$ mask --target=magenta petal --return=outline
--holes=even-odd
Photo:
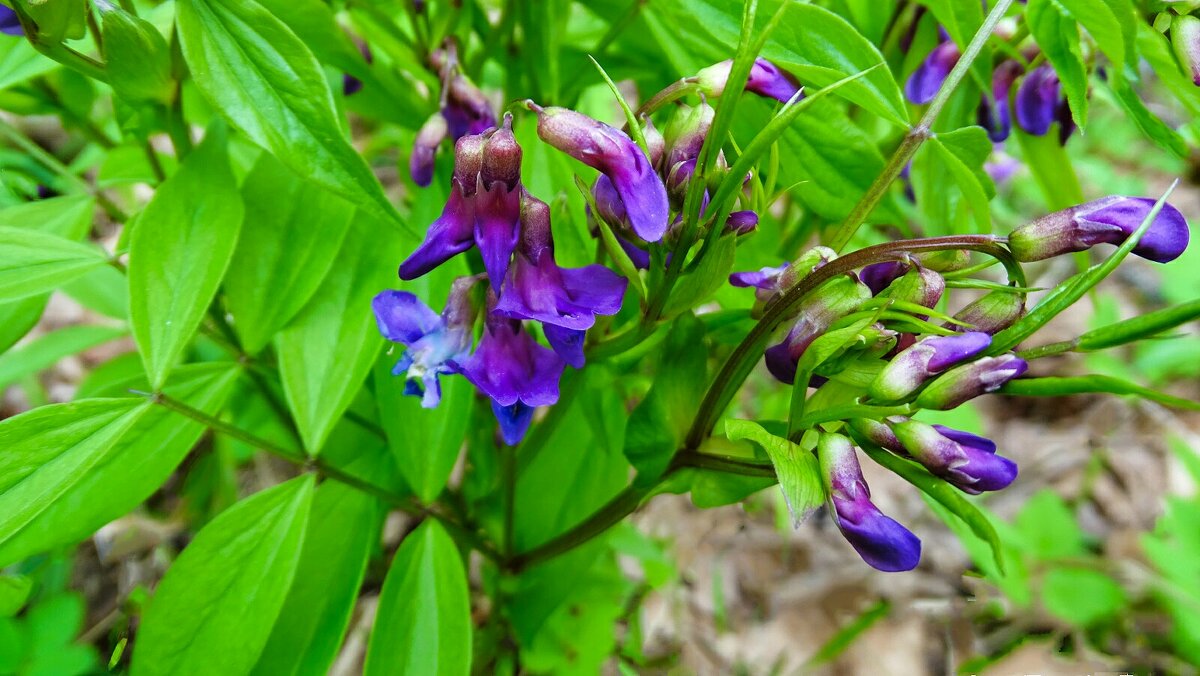
[[[440,216],[431,224],[421,245],[399,267],[399,278],[406,280],[415,279],[434,269],[450,258],[470,248],[474,241],[475,211],[474,198],[464,196],[461,185],[455,181],[449,198]]]

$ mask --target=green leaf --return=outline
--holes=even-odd
[[[1124,109],[1129,117],[1143,134],[1161,148],[1182,159],[1187,158],[1189,151],[1187,143],[1180,133],[1167,124],[1148,108],[1142,97],[1132,86],[1122,73],[1113,72],[1106,82],[1118,104]]]
[[[761,55],[798,77],[802,82],[824,86],[884,62],[878,49],[860,34],[843,18],[824,8],[810,4],[793,3],[787,8],[779,25],[764,47]],[[739,0],[664,0],[644,9],[660,16],[673,30],[675,35],[695,52],[713,62],[729,58],[739,41],[743,2]],[[899,88],[888,68],[881,68],[838,91],[839,95],[900,126],[908,127],[908,114]]]
[[[1151,337],[1173,328],[1200,318],[1200,298],[1186,303],[1148,313],[1086,332],[1077,339],[1078,349],[1086,351],[1099,350]]]
[[[970,502],[954,487],[931,474],[918,464],[899,457],[854,434],[857,445],[877,463],[909,482],[948,510],[969,527],[975,535],[989,544],[992,550],[994,563],[1001,574],[1005,569],[1002,544],[999,537],[989,519]]]
[[[371,71],[366,61],[346,31],[342,29],[334,12],[329,3],[318,0],[259,0],[259,4],[284,23],[321,60],[364,81],[371,79]]]
[[[686,314],[676,320],[666,338],[658,358],[656,376],[650,391],[629,416],[625,434],[624,455],[638,472],[637,483],[647,485],[654,483],[667,468],[674,453],[684,439],[695,411],[697,395],[707,383],[706,356],[704,349],[704,326],[692,314]]]
[[[378,546],[381,511],[376,498],[336,482],[325,481],[316,490],[295,576],[282,609],[253,672],[265,676],[327,673],[337,653],[347,629],[370,554]]]
[[[269,154],[262,153],[242,185],[242,198],[245,204],[245,221],[224,284],[226,307],[235,319],[234,325],[248,354],[257,354],[270,342],[271,338],[295,316],[319,287],[333,264],[354,214],[352,205],[296,176]]]
[[[51,332],[13,351],[0,355],[0,390],[28,375],[36,373],[55,364],[62,358],[110,341],[127,334],[127,330],[122,327],[80,326],[71,326]]]
[[[1141,22],[1129,0],[1054,0],[1056,5],[1063,9],[1083,27],[1093,39],[1097,45],[1120,70],[1127,64],[1131,65],[1135,63],[1135,40],[1137,24]]]
[[[1018,543],[1021,548],[1039,559],[1046,560],[1081,556],[1086,553],[1084,535],[1071,509],[1059,495],[1048,489],[1042,489],[1028,499],[1016,517],[1014,523],[1022,537]]]
[[[1200,403],[1159,392],[1116,377],[1101,375],[1090,375],[1086,376],[1025,378],[1011,381],[998,390],[999,393],[1020,396],[1064,396],[1076,394],[1101,393],[1124,395],[1134,395],[1169,406],[1187,410],[1200,410]]]
[[[960,195],[972,213],[975,223],[974,233],[991,233],[991,222],[989,201],[995,190],[992,182],[982,168],[992,151],[992,144],[981,127],[969,127],[942,134],[938,134],[929,139],[928,146],[940,170],[936,178],[927,176],[922,183],[930,188],[926,193],[918,196],[918,204],[923,206],[928,202],[945,206],[944,211],[934,214],[930,222],[944,228],[948,227],[947,233],[963,232],[956,227]],[[947,189],[945,175],[959,188],[958,195]]]
[[[1022,156],[1044,197],[1048,208],[1055,211],[1079,204],[1084,201],[1083,193],[1071,159],[1055,133],[1050,133],[1040,136],[1033,136],[1014,126],[1013,137],[1017,140]]]
[[[965,2],[959,2],[955,0],[921,0],[921,4],[929,8],[939,24],[944,28],[954,42],[964,50],[984,21],[983,3]]]
[[[1068,100],[1075,122],[1081,129],[1086,126],[1088,103],[1088,91],[1087,70],[1081,49],[1078,25],[1058,0],[1029,0],[1025,15],[1026,20],[1035,39],[1059,77]],[[1091,4],[1096,0],[1080,0]]]
[[[313,476],[304,475],[253,495],[224,511],[200,531],[166,573],[156,589],[143,616],[135,646],[131,673],[137,676],[194,672],[218,674],[244,674],[253,667],[283,606],[298,565],[313,494]]]
[[[4,444],[5,456],[36,472],[55,473],[66,485],[56,498],[38,506],[39,512],[19,531],[0,539],[0,567],[59,545],[73,544],[86,538],[103,525],[129,512],[159,489],[204,433],[204,426],[159,406],[148,407],[141,398],[85,400],[41,408],[0,423],[0,429],[26,416],[46,417],[23,432],[34,435],[32,440]],[[239,371],[232,363],[208,363],[181,367],[163,389],[168,395],[210,415],[218,413],[228,397]],[[103,411],[105,406],[135,410],[132,422],[93,457],[76,448],[65,448],[70,440],[57,441],[53,431],[98,407]],[[7,497],[6,489],[0,489],[0,502]],[[63,467],[75,466],[69,474]],[[146,387],[132,382],[126,386]]]
[[[400,219],[371,170],[346,139],[336,116],[332,93],[318,62],[302,41],[287,26],[254,0],[179,0],[177,18],[183,53],[198,87],[213,107],[257,144],[266,149],[297,174],[306,177],[382,218],[411,232],[411,226]]]
[[[730,419],[726,421],[726,434],[729,439],[735,441],[746,439],[755,442],[764,448],[774,465],[779,483],[793,520],[793,525],[797,527],[816,509],[825,501],[825,495],[819,463],[811,448],[807,449],[785,438],[773,435],[757,423],[747,420]]]
[[[0,91],[6,90],[13,86],[27,81],[61,67],[58,63],[38,52],[27,40],[17,39],[0,41]]]
[[[130,313],[134,335],[153,389],[160,387],[197,329],[218,288],[236,245],[244,211],[227,158],[225,134],[214,128],[174,175],[161,185],[134,225],[130,241],[129,270]]]
[[[364,673],[368,676],[392,674],[438,674],[442,676],[466,675],[470,673],[472,636],[469,594],[465,569],[457,547],[437,520],[427,519],[403,541],[392,562],[380,596],[376,620],[370,636]]]
[[[426,409],[421,406],[421,398],[405,394],[405,377],[391,374],[399,354],[386,354],[379,359],[375,373],[375,392],[381,419],[391,451],[406,482],[423,503],[431,503],[440,495],[459,456],[466,433],[475,391],[464,378],[449,376],[442,377],[442,400],[435,409]]]
[[[66,404],[44,406],[0,422],[0,446],[4,451],[0,456],[0,543],[5,543],[29,527],[43,512],[85,478],[89,471],[109,454],[123,434],[149,409],[150,403],[129,399],[102,399]]]
[[[275,339],[284,391],[309,455],[317,455],[336,422],[342,415],[358,391],[376,359],[382,343],[371,307],[372,296],[392,284],[395,264],[400,258],[393,237],[381,241],[373,219],[360,218],[348,233],[336,258],[338,263],[299,314]]]
[[[19,300],[51,291],[66,283],[106,264],[108,258],[99,248],[75,242],[68,239],[36,230],[0,226],[0,302]]]
[[[736,237],[732,235],[718,235],[719,239],[710,248],[692,271],[681,276],[663,310],[664,317],[670,318],[693,309],[705,301],[727,283],[728,276],[734,264],[736,249]]]
[[[84,0],[17,0],[10,4],[23,11],[37,26],[37,40],[49,43],[59,43],[67,39],[82,39],[86,33],[86,19],[89,8]]]
[[[12,617],[24,606],[29,597],[33,587],[33,581],[29,577],[18,575],[0,575],[0,618]]]
[[[129,102],[150,102],[169,103],[174,93],[174,82],[171,75],[170,51],[166,41],[153,24],[129,13],[110,3],[99,3],[102,33],[104,42],[105,68],[111,85],[117,96]]]
[[[1046,573],[1042,581],[1042,601],[1048,612],[1077,627],[1087,627],[1117,615],[1127,604],[1126,594],[1120,585],[1110,577],[1100,572],[1085,568],[1066,567],[1052,569]]]

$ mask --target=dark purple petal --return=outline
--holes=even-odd
[[[1151,211],[1156,201],[1148,198],[1112,196],[1093,201],[1045,216],[1015,230],[1009,236],[1009,246],[1016,258],[1022,261],[1036,261],[1074,251],[1082,251],[1100,243],[1121,244],[1136,230]],[[1189,242],[1190,235],[1187,221],[1179,211],[1169,204],[1165,204],[1134,250],[1134,254],[1153,261],[1164,263],[1173,260],[1183,253]]]
[[[521,189],[508,190],[502,182],[496,182],[490,189],[480,190],[475,197],[476,202],[474,228],[474,242],[478,247],[484,262],[484,266],[493,287],[499,288],[504,279],[519,238]]]
[[[730,274],[729,279],[731,285],[740,288],[752,288],[767,290],[776,290],[780,276],[789,268],[789,263],[785,262],[777,267],[762,267],[758,271],[738,272]]]
[[[1003,489],[1014,481],[1018,471],[1015,462],[995,454],[996,447],[992,441],[969,433],[938,425],[931,426],[915,421],[909,420],[893,425],[893,430],[910,455],[933,473],[964,491],[972,494]]]
[[[543,331],[551,348],[571,366],[576,369],[582,368],[585,364],[584,344],[586,336],[586,330],[571,329],[552,324],[543,324]]]
[[[510,446],[516,446],[522,441],[531,423],[535,408],[518,402],[509,406],[502,406],[494,401],[492,401],[492,410],[499,424],[504,443]]]
[[[1029,134],[1040,136],[1046,134],[1057,119],[1060,102],[1060,80],[1050,65],[1042,65],[1026,75],[1017,92],[1015,106],[1016,119],[1020,127]]]
[[[623,237],[617,236],[618,243],[637,269],[648,269],[650,265],[650,253],[646,250],[639,247],[630,242]]]
[[[953,41],[944,41],[935,47],[926,59],[911,75],[905,85],[904,91],[910,101],[917,104],[927,104],[933,100],[941,86],[962,54]]]
[[[726,227],[727,231],[740,235],[748,234],[756,230],[759,220],[758,214],[752,210],[731,212],[726,222]]]
[[[937,336],[924,339],[899,353],[883,368],[868,388],[868,395],[879,401],[900,401],[909,397],[934,375],[956,364],[976,356],[988,347],[991,341],[990,335],[980,332],[967,332],[951,336]]]
[[[372,306],[381,334],[390,341],[407,345],[414,343],[425,335],[442,329],[444,325],[443,319],[412,293],[402,291],[386,290],[373,297]]]
[[[1007,139],[1011,130],[1011,117],[1009,100],[1012,87],[1016,79],[1023,71],[1023,66],[1015,60],[1005,60],[993,72],[991,93],[983,95],[978,117],[979,124],[987,130],[990,139],[995,143],[999,143]]]
[[[511,406],[519,401],[533,407],[553,404],[558,400],[560,379],[565,365],[563,359],[549,349],[540,345],[522,329],[519,321],[505,319],[489,318],[484,334],[475,352],[464,363],[454,362],[456,369],[481,391],[501,406]]]
[[[927,346],[931,353],[927,363],[927,368],[932,372],[936,373],[977,355],[990,346],[991,338],[988,334],[980,332],[967,332],[954,336],[942,336],[930,338],[922,341],[918,345]],[[916,346],[912,349],[920,349]]]
[[[937,424],[931,426],[943,436],[966,447],[973,448],[988,453],[995,453],[997,449],[995,442],[987,438],[964,431]]]
[[[890,284],[904,275],[908,270],[910,266],[906,261],[886,261],[865,266],[858,274],[859,278],[871,291],[873,295],[877,295],[887,288]]]
[[[747,91],[785,103],[792,99],[801,90],[794,77],[780,69],[772,63],[760,57],[756,59],[752,66],[746,86]]]
[[[438,147],[448,136],[448,128],[444,117],[439,113],[435,113],[425,123],[418,132],[414,140],[413,148],[410,154],[409,163],[410,176],[416,185],[425,187],[431,184],[434,168],[435,154]]]
[[[23,36],[24,32],[23,28],[15,11],[7,6],[0,5],[0,32],[12,36]]]
[[[625,207],[631,227],[638,236],[647,242],[660,241],[669,224],[669,206],[665,186],[642,151],[629,137],[619,130],[574,111],[562,108],[542,108],[530,105],[538,114],[538,134],[547,143],[607,175]]]
[[[475,230],[475,199],[464,195],[463,186],[457,181],[453,181],[451,194],[440,216],[431,224],[421,245],[399,266],[399,275],[401,279],[408,280],[416,279],[437,267],[447,260],[471,247],[474,242]]]
[[[480,134],[496,126],[497,120],[491,105],[481,90],[460,75],[454,75],[450,80],[445,104],[441,111],[447,122],[451,138],[456,140],[464,136]]]
[[[601,174],[594,183],[592,192],[597,211],[597,215],[614,228],[628,227],[628,218],[625,206],[609,178],[605,175]]]

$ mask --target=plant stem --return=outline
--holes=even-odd
[[[654,486],[643,487],[629,486],[581,523],[545,543],[526,552],[513,556],[508,560],[507,567],[515,573],[567,552],[587,542],[603,533],[635,511],[645,497],[653,490]]]
[[[839,252],[843,249],[881,200],[924,141],[933,136],[933,126],[950,97],[965,77],[998,23],[1012,4],[1012,0],[998,0],[949,74],[917,125],[909,131],[888,161],[884,169],[829,240],[828,246]]]
[[[502,552],[505,557],[512,557],[514,550],[516,481],[517,476],[516,447],[506,446],[500,449],[503,493],[503,533]]]

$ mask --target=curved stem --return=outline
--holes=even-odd
[[[828,245],[836,251],[841,251],[888,191],[895,180],[925,140],[933,136],[932,128],[946,103],[965,77],[998,23],[1007,12],[1013,0],[998,0],[945,80],[917,125],[908,132],[897,149],[889,159],[883,171],[876,179],[829,240]]]

